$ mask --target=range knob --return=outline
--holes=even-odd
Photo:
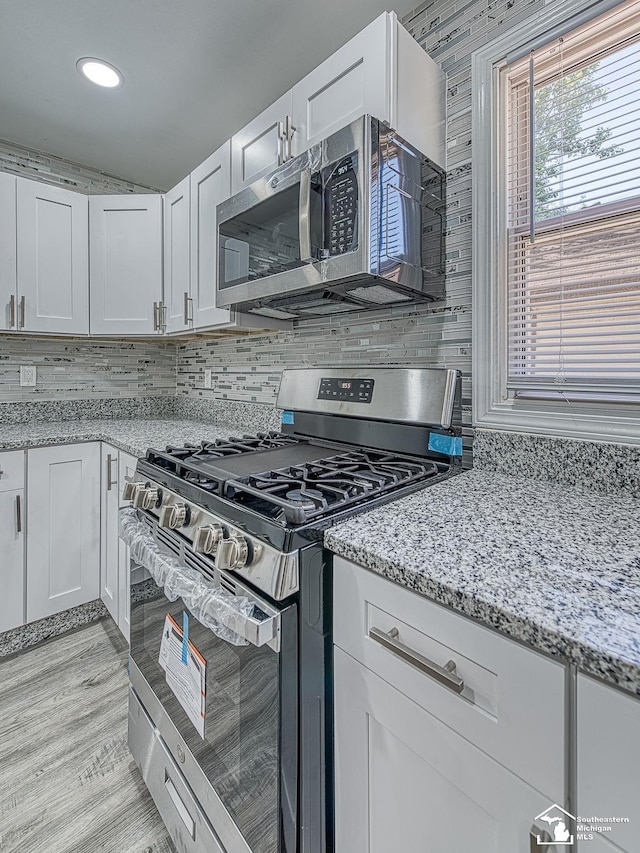
[[[133,496],[133,506],[138,509],[149,510],[159,505],[162,496],[160,491],[157,487],[149,486],[143,486],[139,484],[139,488],[135,490],[135,494]]]
[[[193,541],[194,549],[197,553],[208,554],[214,553],[223,537],[224,532],[223,527],[219,524],[213,524],[197,528]]]
[[[124,486],[122,494],[123,500],[129,501],[133,500],[139,488],[142,488],[142,484],[138,482],[127,481]]]
[[[228,539],[224,539],[219,542],[217,551],[215,564],[217,569],[224,570],[229,570],[240,569],[246,566],[250,563],[249,556],[249,546],[245,537],[239,534],[233,534]]]
[[[160,510],[159,523],[161,527],[172,529],[176,529],[189,523],[190,517],[190,511],[187,505],[179,503],[180,504],[166,505]]]

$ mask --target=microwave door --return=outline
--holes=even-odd
[[[306,263],[302,257],[300,220],[301,198],[301,185],[300,179],[288,187],[254,204],[246,210],[231,217],[219,225],[221,274],[219,285],[223,289],[294,269]]]

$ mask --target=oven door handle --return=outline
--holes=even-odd
[[[303,263],[311,263],[314,261],[311,251],[311,224],[310,220],[311,188],[311,169],[305,169],[300,176],[299,213],[299,228],[300,258]]]
[[[119,535],[130,548],[130,556],[134,563],[146,569],[169,601],[173,602],[181,599],[194,618],[220,638],[232,645],[244,645],[249,644],[259,647],[267,644],[277,653],[280,649],[280,612],[247,589],[236,595],[219,584],[210,582],[197,570],[186,565],[180,557],[166,551],[154,537],[152,529],[140,519],[135,509],[126,506],[119,511]],[[256,610],[260,611],[264,618],[256,618]]]

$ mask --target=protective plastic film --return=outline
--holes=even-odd
[[[205,580],[199,572],[184,565],[178,557],[163,549],[154,538],[148,527],[138,519],[136,509],[122,508],[119,515],[119,536],[129,547],[133,561],[147,569],[158,586],[163,588],[165,595],[171,602],[181,598],[188,609],[195,618],[217,636],[233,645],[248,645],[242,627],[248,618],[253,617],[254,605],[246,596],[235,596]]]

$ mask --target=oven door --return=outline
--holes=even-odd
[[[282,608],[261,600],[230,577],[221,578],[226,590],[254,601],[253,614],[239,616],[238,627],[247,639],[246,645],[236,645],[215,633],[189,614],[181,597],[171,603],[159,585],[145,601],[131,601],[131,685],[157,730],[227,853],[294,853],[296,841],[297,799],[297,605]],[[184,643],[185,612],[188,620],[188,653],[205,664],[205,683],[202,725],[196,725],[171,685],[165,658],[168,626],[175,642]],[[200,558],[190,551],[189,568]]]

